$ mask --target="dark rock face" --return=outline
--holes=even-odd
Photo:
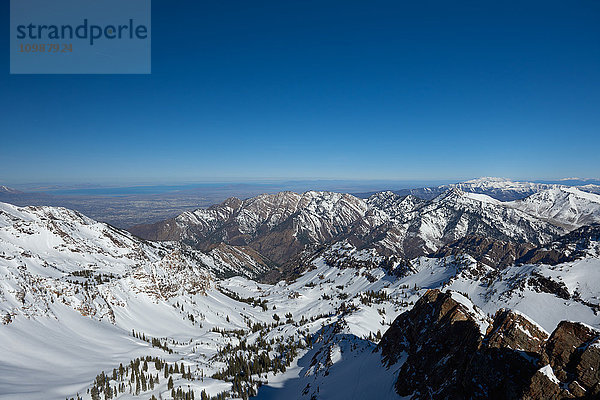
[[[535,362],[548,334],[525,316],[510,310],[501,309],[495,315],[491,327],[482,341],[480,348],[476,351],[471,359],[468,367],[469,375],[463,382],[464,386],[469,389],[472,397],[479,398],[518,399],[521,392],[521,388],[528,384],[529,379],[537,370]]]
[[[576,390],[590,396],[600,396],[600,331],[580,323],[563,321],[558,326],[547,342],[542,357],[542,362],[551,366],[557,378]]]
[[[465,372],[473,353],[481,346],[482,336],[480,329],[480,321],[471,313],[468,307],[453,298],[449,292],[443,293],[437,290],[430,290],[416,303],[413,309],[399,316],[383,337],[379,346],[385,363],[389,366],[404,358],[396,383],[396,391],[403,396],[413,396],[413,398],[461,398],[466,392],[462,382]]]
[[[576,229],[562,236],[546,246],[542,246],[531,250],[516,260],[518,263],[539,264],[545,264],[554,265],[579,259],[585,257],[587,251],[590,247],[592,243],[600,241],[600,224],[594,224]]]
[[[528,386],[524,391],[522,398],[524,400],[559,400],[576,398],[570,392],[560,387],[555,380],[550,377],[541,369],[536,371],[530,381]]]
[[[289,192],[258,196],[244,200],[233,198],[212,207],[184,213],[174,218],[150,225],[140,225],[130,228],[130,232],[145,239],[179,241],[204,251],[220,243],[236,246],[250,247],[282,270],[298,255],[313,247],[327,246],[345,239],[359,249],[376,249],[382,256],[395,256],[408,259],[430,254],[451,243],[439,256],[469,253],[489,266],[506,266],[523,257],[532,247],[547,243],[566,231],[564,228],[511,207],[492,201],[470,196],[455,187],[431,201],[426,202],[410,196],[401,197],[388,192],[378,193],[366,201],[347,194],[324,192],[308,192],[301,194]]]
[[[585,389],[593,395],[598,396],[600,392],[600,340],[596,340],[595,343],[585,348],[579,358],[579,362],[576,364],[574,373],[577,379],[576,381],[577,385]]]
[[[538,273],[534,272],[528,280],[529,285],[537,289],[538,292],[543,292],[553,294],[560,298],[567,300],[571,298],[569,291],[564,283],[553,280]]]
[[[501,269],[510,266],[518,259],[524,256],[529,251],[536,247],[528,243],[517,243],[499,240],[489,237],[476,236],[474,235],[459,239],[450,243],[430,256],[437,257],[456,256],[464,254],[468,254],[481,263],[492,267]]]
[[[523,351],[529,353],[539,353],[548,335],[543,329],[525,317],[511,310],[501,309],[496,313],[490,333],[486,337],[486,343],[487,347],[500,349],[507,348],[518,351]]]
[[[400,364],[396,385],[397,392],[412,399],[527,399],[534,400],[579,398],[584,399],[600,399],[600,331],[577,322],[562,322],[550,336],[540,327],[524,315],[510,310],[499,310],[492,320],[487,320],[468,301],[449,292],[443,293],[437,290],[429,290],[415,305],[413,309],[400,315],[385,334],[378,347],[382,354],[382,361],[389,367]],[[489,326],[485,332],[481,329],[489,322]]]
[[[310,246],[328,243],[342,237],[350,232],[351,228],[368,218],[368,206],[364,201],[347,194],[323,192],[308,192],[301,194],[290,192],[282,192],[272,195],[262,195],[244,200],[233,198],[212,207],[184,213],[175,218],[151,225],[141,225],[130,228],[132,233],[149,240],[178,240],[203,250],[219,243],[225,243],[237,246],[249,246],[276,264],[281,266]]]

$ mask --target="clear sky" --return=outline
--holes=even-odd
[[[8,1],[2,1],[2,70],[0,76],[0,183],[27,182],[57,182],[144,181],[169,182],[261,178],[409,179],[447,179],[492,176],[526,179],[575,176],[592,178],[600,176],[600,1],[323,1],[152,1],[152,75],[9,76]]]

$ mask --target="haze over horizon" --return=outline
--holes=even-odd
[[[600,185],[600,179],[574,177],[550,179],[511,179],[499,177],[478,177],[471,179],[421,180],[382,180],[372,179],[358,180],[324,179],[220,179],[201,181],[182,181],[160,182],[128,181],[84,182],[44,182],[16,183],[9,185],[0,184],[10,190],[15,190],[32,193],[44,193],[61,196],[117,196],[140,195],[158,195],[168,193],[205,193],[212,190],[224,190],[236,197],[251,193],[272,193],[280,191],[290,191],[303,192],[312,190],[354,193],[361,193],[423,188],[432,188],[440,186],[482,180],[505,180],[511,182],[528,182],[577,186],[589,184]]]

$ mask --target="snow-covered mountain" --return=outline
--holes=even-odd
[[[518,244],[527,243],[537,246],[580,226],[600,221],[599,196],[570,187],[493,179],[481,179],[452,186],[431,200],[426,201],[411,195],[403,196],[390,192],[377,193],[365,200],[346,194],[326,192],[307,192],[303,194],[284,192],[242,200],[233,198],[212,207],[184,213],[175,218],[150,225],[135,226],[129,230],[135,234],[146,239],[180,241],[205,251],[218,243],[249,247],[264,258],[265,262],[286,269],[290,262],[319,247],[345,239],[361,248],[375,248],[384,255],[397,254],[408,259],[434,253],[449,244],[470,236],[478,236]],[[535,193],[522,200],[504,202],[485,194],[474,192],[480,189],[527,193]]]
[[[272,195],[262,195],[242,201],[236,198],[232,198],[212,207],[184,213],[175,218],[152,225],[138,226],[130,230],[138,236],[153,240],[177,240],[205,249],[222,242],[235,245],[248,245],[276,263],[282,264],[301,251],[306,244],[323,243],[331,240],[343,233],[351,226],[366,217],[368,207],[365,202],[351,195],[326,192],[308,192],[301,194],[290,192],[282,192]]]
[[[483,177],[458,183],[449,184],[432,187],[428,187],[398,190],[393,193],[404,196],[409,194],[426,200],[430,200],[451,189],[458,189],[464,192],[482,194],[487,195],[501,201],[511,201],[521,199],[529,196],[540,191],[550,189],[561,185],[555,184],[513,181],[504,178],[490,177]]]
[[[589,193],[600,194],[600,185],[594,184],[586,184],[588,185],[584,185],[577,187],[581,190]]]
[[[498,200],[503,201],[510,201],[519,200],[525,198],[541,191],[556,188],[561,188],[576,187],[581,190],[586,192],[600,194],[600,187],[596,184],[584,184],[586,180],[565,180],[549,183],[545,183],[521,181],[514,181],[504,178],[488,177],[479,178],[457,183],[428,187],[397,190],[393,192],[401,196],[412,195],[426,200],[430,200],[451,189],[459,189],[464,192],[481,194],[485,194]],[[368,197],[367,193],[360,196]]]
[[[534,194],[524,199],[511,202],[511,205],[517,209],[524,211],[539,218],[550,221],[557,225],[564,225],[569,228],[574,228],[595,223],[600,223],[600,195],[591,193],[585,192],[574,187],[556,187],[551,189],[542,191]]]
[[[401,196],[390,191],[385,191],[374,194],[367,199],[367,204],[374,209],[380,210],[392,219],[402,218],[407,214],[423,206],[426,202],[426,201],[412,195]]]
[[[0,202],[0,273],[3,278],[0,282],[0,314],[4,320],[10,320],[19,315],[31,316],[51,313],[50,303],[57,300],[86,314],[114,320],[113,304],[124,304],[116,293],[124,287],[157,298],[169,298],[180,292],[191,293],[205,290],[213,277],[237,275],[253,277],[265,271],[266,266],[256,261],[251,252],[231,246],[218,246],[206,254],[174,242],[153,243],[138,239],[129,233],[90,219],[77,212],[62,208],[46,207],[29,207],[21,208]]]
[[[524,198],[541,191],[554,188],[556,185],[523,181],[512,181],[508,179],[489,177],[483,177],[455,184],[449,185],[449,188],[456,188],[466,192],[484,194],[502,201],[506,201],[515,198]]]
[[[445,245],[466,236],[475,235],[502,240],[539,244],[547,242],[565,230],[545,221],[485,195],[464,192],[459,189],[452,189],[406,213],[401,212],[394,218],[389,218],[387,223],[379,226],[370,235],[369,241],[378,248],[386,248],[391,252],[403,254],[409,258],[430,254]]]
[[[383,193],[364,201],[348,195],[312,192],[302,195],[287,193],[242,201],[233,199],[212,209],[185,214],[212,238],[223,237],[223,242],[207,242],[203,252],[178,242],[150,242],[66,209],[47,207],[16,207],[0,203],[0,399],[58,399],[69,398],[166,399],[226,395],[241,399],[257,393],[259,399],[290,399],[401,398],[398,393],[417,399],[433,398],[424,390],[454,393],[461,378],[476,377],[478,385],[460,384],[462,388],[479,388],[474,398],[494,397],[497,382],[512,382],[514,398],[549,399],[545,387],[563,396],[597,396],[596,328],[600,328],[600,232],[597,225],[581,227],[562,235],[567,230],[516,206],[487,196],[454,189],[429,202]],[[256,244],[282,237],[292,241],[276,243],[270,251],[295,242],[319,245],[303,247],[302,257],[289,261],[296,273],[290,279],[268,284],[251,280],[273,267]],[[469,252],[480,248],[480,237],[487,237],[492,245],[527,242],[516,263],[481,263]],[[456,238],[463,244],[452,251],[410,257],[398,244],[410,239],[433,250]],[[559,354],[548,347],[583,349]],[[493,357],[491,353],[511,361],[504,366]],[[428,370],[440,362],[436,379]],[[185,224],[175,229],[192,234]],[[492,377],[471,371],[490,371]],[[411,385],[398,388],[412,376]]]

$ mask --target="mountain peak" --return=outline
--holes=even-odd
[[[481,177],[469,180],[461,183],[470,184],[474,184],[491,183],[512,182],[512,181],[506,178],[494,177]]]
[[[463,190],[462,188],[458,187],[452,187],[444,193],[439,196],[436,201],[455,199],[459,199],[463,200],[467,199],[483,203],[498,204],[502,204],[502,202],[492,197],[485,194]]]
[[[548,220],[555,221],[555,223],[564,225],[572,229],[584,225],[600,223],[600,195],[582,191],[574,187],[554,186],[548,189],[540,191],[524,199],[514,201],[509,203],[511,207],[517,208],[531,215]]]

